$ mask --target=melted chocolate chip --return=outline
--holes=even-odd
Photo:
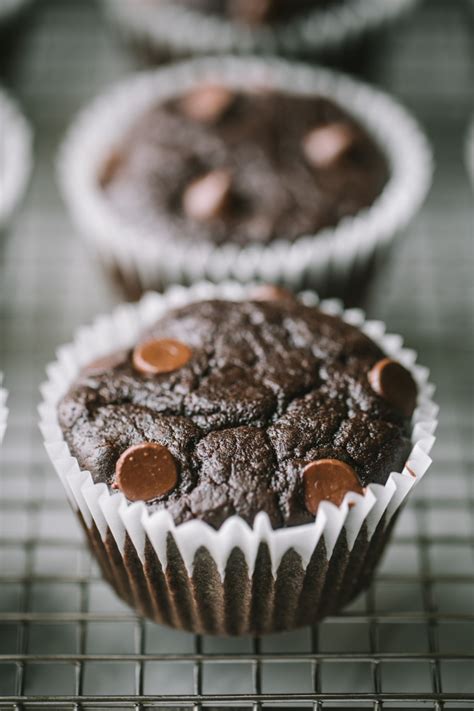
[[[84,375],[98,375],[107,372],[127,361],[128,351],[120,350],[121,351],[114,352],[98,358],[84,366],[81,372]]]
[[[364,490],[360,483],[356,473],[349,465],[342,461],[335,459],[322,459],[308,463],[303,472],[305,503],[306,507],[311,514],[315,515],[321,502],[328,501],[339,507],[348,491],[352,491],[363,495]]]
[[[120,150],[114,150],[109,155],[107,159],[103,165],[99,175],[99,183],[101,187],[105,187],[113,180],[121,165],[123,160],[123,156]]]
[[[303,151],[309,163],[316,168],[329,168],[335,165],[350,149],[353,145],[356,139],[355,131],[349,124],[342,122],[319,126],[311,130],[303,139]]]
[[[375,392],[399,411],[404,417],[411,417],[416,406],[417,396],[417,386],[410,372],[399,363],[389,358],[383,358],[375,364],[368,374],[369,383]]]
[[[206,85],[198,88],[190,92],[181,99],[180,106],[183,112],[187,117],[199,122],[207,124],[212,124],[218,122],[233,104],[235,96],[233,92],[222,86],[218,86]]]
[[[186,189],[183,196],[183,204],[184,210],[187,216],[198,221],[210,221],[222,215],[228,203],[231,189],[232,179],[230,173],[226,170],[216,170],[210,172],[194,181]]]
[[[156,340],[151,340],[138,344],[133,351],[133,365],[135,369],[144,374],[149,375],[155,375],[163,373],[168,373],[177,370],[182,367],[188,362],[192,355],[191,349],[185,344],[180,341],[172,339],[158,339]]]
[[[290,291],[281,287],[269,284],[263,284],[256,287],[251,291],[250,298],[256,301],[278,301],[282,300],[295,299],[295,295]]]
[[[149,501],[159,498],[173,489],[177,483],[177,470],[174,458],[167,448],[157,443],[146,442],[130,447],[121,455],[116,464],[114,488],[119,488],[130,501]]]

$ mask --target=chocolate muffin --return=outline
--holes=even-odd
[[[229,19],[245,25],[254,26],[279,23],[315,9],[325,7],[341,0],[283,0],[178,0],[178,3],[195,11]]]
[[[405,498],[429,468],[437,414],[426,369],[415,365],[415,354],[402,348],[400,339],[384,335],[383,323],[365,322],[361,311],[338,312],[334,302],[320,304],[310,291],[297,298],[277,287],[246,288],[232,281],[219,286],[208,283],[148,295],[139,304],[122,307],[79,332],[73,343],[61,349],[44,385],[40,416],[45,446],[104,575],[119,596],[140,614],[160,623],[202,634],[238,635],[274,632],[314,623],[337,612],[370,583]],[[96,360],[108,342],[110,354]]]
[[[95,483],[105,483],[111,489],[120,489],[129,501],[144,501],[151,512],[165,507],[177,524],[197,518],[218,529],[233,514],[252,524],[259,512],[266,512],[273,528],[289,527],[313,521],[322,500],[340,505],[348,490],[361,494],[370,483],[385,484],[391,472],[402,471],[412,445],[410,419],[417,401],[417,388],[411,374],[387,355],[357,328],[287,295],[266,288],[255,294],[255,300],[236,302],[221,300],[200,301],[168,312],[149,330],[132,350],[121,351],[86,366],[59,405],[59,422],[72,455],[76,457],[81,468],[90,472]]]
[[[383,190],[389,176],[386,158],[366,131],[345,111],[330,100],[320,96],[294,95],[273,90],[235,91],[220,85],[202,85],[179,98],[158,105],[139,119],[119,146],[107,159],[101,173],[100,182],[106,198],[123,221],[139,229],[145,229],[158,240],[245,246],[255,244],[265,245],[277,240],[294,241],[303,235],[315,234],[370,206]]]
[[[200,281],[273,282],[297,291],[315,288],[322,297],[339,296],[348,304],[357,304],[375,269],[379,269],[393,242],[414,217],[429,187],[432,166],[429,146],[415,121],[387,95],[348,77],[323,69],[274,60],[230,56],[197,60],[135,75],[103,94],[85,108],[69,130],[58,160],[61,188],[74,222],[108,276],[133,301],[149,290],[162,291],[172,284],[190,285]]]

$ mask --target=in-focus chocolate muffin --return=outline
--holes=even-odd
[[[402,470],[410,450],[410,418],[416,405],[417,388],[411,375],[358,329],[313,307],[306,306],[283,292],[265,287],[254,294],[254,300],[239,302],[219,300],[196,302],[165,314],[132,350],[122,351],[88,365],[59,404],[59,422],[71,452],[83,470],[89,470],[95,483],[104,482],[112,489],[120,489],[130,501],[143,500],[151,510],[165,507],[177,523],[199,518],[216,528],[235,513],[251,524],[259,512],[267,512],[273,527],[292,526],[312,521],[322,500],[340,504],[348,490],[360,493],[372,482],[384,484],[391,472]]]
[[[275,91],[234,91],[219,85],[202,85],[186,95],[155,107],[139,120],[103,166],[100,182],[107,200],[126,223],[144,229],[159,239],[239,245],[266,244],[279,239],[293,241],[302,236],[315,234],[370,206],[381,192],[389,177],[387,161],[381,151],[364,129],[341,108],[323,97],[296,95]]]

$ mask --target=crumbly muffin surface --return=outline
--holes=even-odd
[[[251,524],[258,512],[266,511],[274,528],[310,522],[314,517],[305,504],[303,470],[308,463],[327,458],[350,464],[363,487],[372,482],[384,483],[391,471],[400,471],[410,450],[409,421],[372,389],[367,374],[384,356],[380,348],[354,327],[311,306],[289,299],[276,302],[246,302],[212,301],[197,302],[166,314],[143,339],[175,339],[190,348],[190,359],[175,371],[150,376],[137,370],[130,350],[116,355],[107,361],[85,368],[59,405],[59,420],[67,443],[82,468],[90,471],[94,481],[114,486],[117,462],[127,448],[145,442],[157,443],[171,453],[176,469],[175,487],[160,497],[145,502],[152,509],[166,507],[177,524],[197,517],[217,528],[231,515],[238,514]]]

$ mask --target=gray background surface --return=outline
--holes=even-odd
[[[48,698],[47,708],[97,708],[119,707],[136,708],[137,695],[149,695],[147,700],[168,708],[172,699],[186,707],[207,699],[220,708],[223,694],[233,695],[238,707],[286,701],[289,706],[395,708],[474,708],[474,622],[473,337],[474,200],[464,165],[464,140],[472,106],[474,36],[467,5],[457,0],[430,0],[382,42],[369,77],[402,99],[423,122],[435,147],[437,167],[433,189],[424,208],[377,281],[367,306],[369,315],[386,321],[390,330],[404,334],[407,344],[418,351],[420,362],[430,366],[442,411],[433,467],[398,522],[394,541],[372,588],[338,618],[330,618],[316,629],[255,640],[226,640],[199,638],[139,621],[110,591],[91,562],[62,491],[45,456],[37,428],[38,387],[57,346],[70,339],[75,327],[116,302],[77,238],[59,198],[54,175],[54,157],[61,136],[78,107],[133,66],[131,58],[113,39],[94,4],[88,1],[44,0],[3,77],[18,97],[36,132],[35,167],[31,188],[13,229],[4,241],[0,277],[0,368],[5,370],[11,414],[3,450],[0,483],[0,707],[15,708],[16,700]]]

